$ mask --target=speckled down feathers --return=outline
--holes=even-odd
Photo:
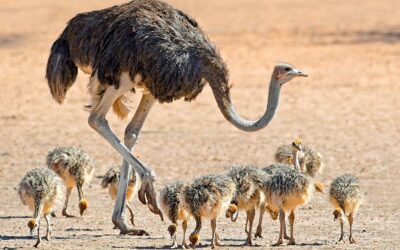
[[[167,212],[168,217],[171,221],[172,222],[176,224],[178,219],[178,215],[179,209],[181,205],[180,196],[181,198],[181,193],[184,187],[184,183],[183,182],[179,180],[163,188],[160,193],[160,199],[161,207],[167,207],[168,213]],[[167,211],[162,211],[165,212]]]
[[[282,163],[276,163],[267,166],[263,168],[262,167],[262,172],[263,171],[270,175],[274,174],[277,171],[291,171],[292,167],[290,165]]]
[[[249,201],[257,192],[261,191],[269,176],[267,173],[256,167],[252,166],[247,166],[243,167],[234,167],[230,169],[227,175],[235,182],[236,188],[235,197],[232,199],[235,201],[240,200],[245,201]]]
[[[88,153],[81,149],[74,147],[57,147],[49,152],[47,156],[47,164],[49,168],[53,170],[62,177],[64,171],[68,171],[69,174],[73,176],[76,182],[82,185],[86,182],[88,182],[94,170],[94,164],[90,157]]]
[[[358,178],[353,176],[349,174],[344,174],[334,179],[331,185],[330,190],[330,196],[335,199],[343,210],[345,209],[345,201],[349,199],[353,199],[357,201],[359,201],[361,198],[360,184]]]
[[[322,159],[322,155],[309,147],[304,145],[302,150],[303,154],[299,157],[301,168],[302,169],[306,170],[303,172],[312,177],[314,177],[323,170],[323,166]],[[294,161],[292,151],[292,145],[281,145],[277,150],[275,154],[275,158],[276,162],[287,164],[293,164]]]
[[[202,206],[207,204],[210,210],[217,208],[221,208],[221,205],[229,206],[229,204],[234,195],[235,191],[235,184],[232,179],[227,176],[221,175],[208,175],[193,179],[192,183],[185,187],[182,193],[183,201],[189,210],[193,215],[198,215]],[[223,198],[230,198],[227,204],[221,204]]]
[[[313,184],[313,180],[308,176],[293,169],[291,166],[282,164],[274,166],[274,165],[269,167],[270,171],[272,168],[272,174],[266,183],[266,187],[268,191],[276,195],[281,196],[285,196],[300,193],[306,192]]]
[[[43,203],[47,201],[54,205],[58,202],[63,195],[64,186],[62,181],[58,175],[53,171],[49,169],[45,168],[36,168],[26,173],[26,174],[23,178],[19,184],[18,192],[21,199],[24,205],[34,205],[32,204],[27,204],[27,197],[32,198],[36,207],[39,203]],[[34,207],[29,207],[32,209]]]
[[[108,170],[103,177],[101,184],[101,185],[103,188],[107,188],[109,184],[112,184],[119,183],[120,173],[120,165],[116,164],[113,164]],[[136,181],[136,175],[133,168],[132,167],[129,176],[129,181],[128,185],[135,185]]]

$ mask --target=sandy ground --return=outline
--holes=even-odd
[[[255,164],[262,166],[272,163],[274,150],[281,144],[288,143],[296,136],[323,153],[326,169],[319,179],[328,186],[334,177],[346,172],[361,178],[364,202],[355,221],[354,231],[357,244],[334,244],[339,236],[339,224],[333,221],[332,209],[326,196],[316,194],[308,204],[298,209],[294,235],[299,246],[281,246],[286,249],[294,248],[389,249],[399,248],[399,182],[400,102],[400,6],[396,0],[362,1],[274,0],[270,1],[240,0],[201,1],[197,0],[172,0],[171,4],[191,14],[200,24],[218,46],[230,69],[233,99],[240,113],[249,118],[256,118],[263,112],[266,100],[267,85],[274,63],[281,61],[289,62],[309,73],[309,78],[295,80],[284,86],[278,113],[267,129],[254,133],[240,132],[222,118],[208,86],[193,103],[176,102],[172,104],[155,106],[145,125],[135,154],[156,171],[158,178],[156,189],[176,179],[187,180],[206,173],[221,173],[232,165]],[[35,167],[45,166],[45,157],[48,151],[58,145],[73,145],[85,148],[96,161],[96,177],[101,176],[112,163],[121,161],[119,155],[87,125],[87,112],[82,109],[90,100],[86,92],[87,75],[80,73],[63,106],[57,105],[50,96],[44,76],[50,46],[65,26],[66,22],[77,13],[112,6],[116,1],[74,1],[26,0],[14,1],[0,0],[0,198],[0,248],[29,248],[34,244],[26,224],[32,213],[22,206],[16,191],[17,184],[26,172]],[[100,178],[94,178],[91,184],[84,188],[91,206],[84,216],[72,219],[58,217],[53,220],[53,240],[42,244],[42,249],[60,249],[163,248],[171,243],[166,229],[168,223],[163,223],[135,198],[133,206],[136,213],[138,227],[150,231],[151,237],[119,236],[111,222],[112,203],[106,190],[100,187]],[[234,225],[222,217],[219,221],[220,234],[228,249],[239,247],[245,241],[243,213]],[[254,241],[260,248],[268,248],[277,239],[278,223],[266,218],[264,225],[264,239]],[[108,118],[119,137],[128,121],[119,122],[112,113]],[[207,222],[201,234],[205,247],[209,246],[210,228]],[[71,213],[78,215],[77,193],[74,189],[70,206]],[[132,95],[132,109],[138,104],[139,95]]]

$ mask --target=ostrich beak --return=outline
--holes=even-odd
[[[304,72],[300,70],[294,69],[290,72],[290,75],[294,76],[307,77],[309,77],[307,76],[309,75]]]

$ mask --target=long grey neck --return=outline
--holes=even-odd
[[[257,120],[249,120],[242,118],[236,110],[232,103],[230,99],[229,90],[225,93],[219,89],[211,85],[215,98],[220,109],[226,119],[232,124],[239,129],[245,131],[251,132],[259,130],[267,126],[273,118],[276,112],[278,106],[279,100],[280,91],[281,87],[279,83],[278,84],[273,76],[272,78],[269,87],[267,106],[266,110],[262,116],[262,117]]]

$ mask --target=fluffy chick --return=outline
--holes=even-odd
[[[260,169],[253,166],[247,166],[243,167],[234,167],[230,169],[227,175],[233,180],[236,186],[236,191],[232,203],[236,205],[239,210],[246,211],[247,216],[245,230],[247,234],[245,245],[252,245],[252,228],[255,216],[255,212],[257,208],[259,208],[261,203],[265,204],[265,195],[263,187],[269,175]]]
[[[219,237],[216,231],[217,216],[222,212],[226,212],[227,209],[238,210],[235,206],[230,206],[231,202],[236,190],[236,186],[232,179],[223,175],[209,175],[200,177],[194,179],[192,183],[184,187],[181,197],[183,207],[192,215],[196,222],[195,230],[192,232],[189,239],[194,249],[200,238],[199,233],[202,226],[202,219],[206,218],[211,220],[212,236],[211,247],[214,248],[221,245]]]
[[[182,204],[181,200],[181,195],[184,188],[184,183],[180,181],[177,181],[169,185],[168,185],[161,190],[159,199],[161,208],[164,214],[166,214],[168,218],[172,223],[168,228],[168,232],[170,233],[171,239],[174,241],[170,248],[174,248],[178,247],[176,237],[177,227],[178,221],[182,221],[183,236],[182,245],[185,249],[189,247],[187,243],[185,238],[186,236],[187,224],[190,217],[190,213],[185,208]]]
[[[31,234],[37,229],[37,240],[34,247],[38,247],[41,242],[40,229],[39,231],[40,224],[40,220],[42,213],[47,223],[47,231],[45,239],[49,242],[51,235],[50,216],[60,198],[62,197],[63,189],[62,180],[52,170],[44,168],[36,168],[26,173],[26,174],[19,184],[18,192],[21,200],[24,205],[28,206],[30,210],[33,210],[33,218],[28,222],[28,226],[30,229]]]
[[[75,217],[67,213],[68,201],[73,187],[76,186],[78,191],[79,201],[80,214],[82,215],[88,207],[88,203],[84,195],[83,189],[83,185],[89,182],[93,176],[94,168],[94,164],[90,157],[88,153],[81,149],[74,147],[57,147],[50,151],[47,156],[47,166],[54,171],[63,179],[65,184],[67,188],[66,193],[66,197],[63,209],[61,214],[67,217]]]
[[[330,201],[335,208],[334,213],[334,220],[339,219],[341,227],[341,235],[338,242],[343,241],[344,233],[343,227],[344,221],[344,217],[347,217],[349,223],[350,229],[349,243],[355,243],[354,236],[353,238],[352,228],[354,217],[358,210],[361,203],[361,197],[360,184],[358,178],[348,174],[344,174],[336,178],[332,183],[330,189]]]

